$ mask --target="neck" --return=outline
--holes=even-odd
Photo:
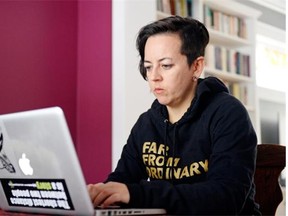
[[[190,106],[192,101],[194,97],[191,100],[187,101],[180,106],[175,107],[167,106],[167,108],[169,116],[169,122],[173,124],[174,123],[178,122],[183,116],[187,111]]]
[[[167,108],[169,117],[170,124],[171,122],[172,124],[178,122],[187,111],[188,109],[191,105],[192,100],[194,99],[197,86],[195,83],[192,87],[191,91],[187,91],[189,92],[185,97],[184,95],[182,99],[178,104],[177,102],[173,104],[167,105],[166,104]]]
[[[186,112],[176,112],[178,111],[170,110],[168,108],[169,118],[169,122],[173,124],[179,121],[184,114]]]

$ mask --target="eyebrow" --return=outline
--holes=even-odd
[[[169,57],[165,57],[158,60],[158,62],[160,62],[167,59],[170,60],[171,60],[173,59]],[[150,61],[146,60],[144,60],[144,63],[152,63]]]

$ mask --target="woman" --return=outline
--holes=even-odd
[[[259,214],[258,206],[254,201],[255,190],[253,181],[257,139],[247,112],[241,102],[229,94],[224,84],[216,78],[211,77],[203,79],[199,78],[204,68],[204,56],[205,48],[209,41],[209,34],[204,25],[197,20],[175,16],[171,16],[147,25],[140,30],[137,40],[137,48],[141,57],[139,67],[141,75],[148,81],[151,91],[155,95],[156,99],[149,110],[141,115],[132,130],[115,171],[110,174],[105,182],[87,186],[94,206],[99,205],[103,207],[120,203],[132,207],[146,207],[165,208],[169,214],[210,215],[241,214],[246,215]]]

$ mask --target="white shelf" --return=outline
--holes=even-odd
[[[241,37],[226,33],[228,28],[230,28],[231,23],[225,25],[225,32],[215,30],[212,24],[211,27],[208,19],[207,28],[209,32],[210,38],[209,44],[220,47],[224,49],[237,51],[242,55],[249,55],[249,77],[247,76],[225,71],[223,71],[210,67],[214,65],[217,57],[215,55],[214,58],[205,68],[202,77],[213,76],[217,77],[225,82],[226,84],[234,89],[238,87],[243,88],[242,90],[247,91],[244,95],[240,95],[240,99],[249,113],[254,126],[260,138],[260,123],[257,98],[257,92],[255,76],[255,47],[256,35],[255,31],[257,18],[259,17],[261,13],[253,8],[247,6],[233,0],[193,0],[193,18],[197,19],[205,24],[204,16],[207,11],[204,11],[205,6],[216,12],[220,12],[221,16],[225,15],[225,19],[220,18],[217,24],[219,25],[228,20],[227,17],[234,17],[244,22],[244,29],[241,29]],[[157,11],[157,20],[171,15],[160,11]],[[215,23],[215,17],[210,21]],[[205,61],[209,61],[208,55]],[[224,57],[221,62],[221,63],[225,62]],[[231,56],[230,64],[233,58]],[[240,60],[240,66],[243,65]],[[239,95],[235,97],[239,97]]]
[[[236,2],[232,0],[202,0],[202,3],[213,8],[222,12],[225,13],[243,18],[253,18],[257,19],[261,14],[261,12],[240,3]]]
[[[254,80],[250,77],[245,76],[228,72],[219,70],[213,68],[205,67],[204,74],[205,72],[205,76],[207,75],[211,76],[215,76],[223,80],[230,82],[237,82],[246,83],[244,82],[252,83]]]
[[[219,44],[234,48],[236,47],[247,46],[251,46],[251,42],[249,40],[241,38],[236,36],[232,36],[226,33],[221,32],[210,28],[208,28],[209,33],[210,37],[210,43],[215,44]]]
[[[159,11],[156,12],[157,19],[161,19],[167,17],[172,15]]]
[[[255,112],[255,107],[251,106],[244,105],[247,111],[250,112]]]

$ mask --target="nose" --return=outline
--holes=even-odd
[[[158,81],[162,79],[162,77],[160,71],[158,67],[155,67],[151,69],[147,74],[148,80],[156,82],[154,81]]]

